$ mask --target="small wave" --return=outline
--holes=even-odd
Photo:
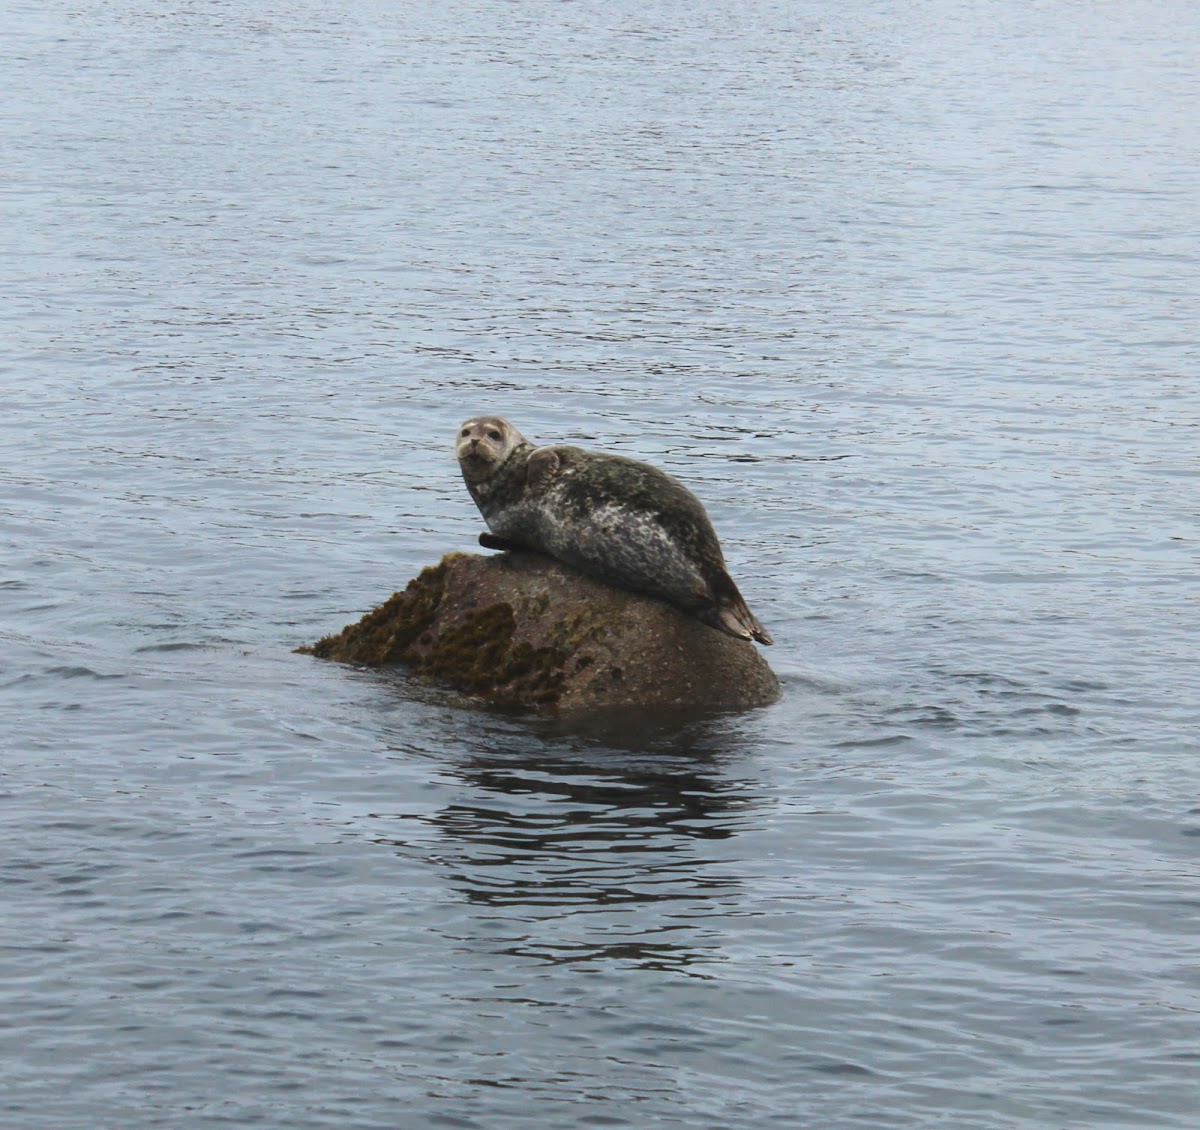
[[[108,674],[102,673],[88,667],[82,666],[67,665],[48,668],[44,671],[44,674],[61,678],[71,679],[76,678],[88,678],[96,680],[117,680],[129,677],[124,673]]]

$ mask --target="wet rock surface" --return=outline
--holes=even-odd
[[[405,665],[418,675],[500,706],[545,711],[592,710],[616,706],[746,708],[768,704],[779,696],[779,682],[757,647],[715,631],[660,601],[619,590],[590,579],[546,557],[522,552],[496,555],[451,554],[413,579],[407,588],[338,633],[300,650],[318,657],[370,667]]]

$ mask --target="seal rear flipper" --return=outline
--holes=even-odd
[[[712,587],[715,591],[715,603],[700,616],[712,626],[732,636],[745,640],[754,640],[765,645],[772,645],[773,639],[750,610],[733,580],[726,574],[716,579]]]
[[[749,618],[749,622],[748,627],[754,640],[761,644],[769,646],[773,644],[773,639],[769,633],[746,608],[746,613]]]
[[[702,618],[710,625],[736,638],[748,641],[753,640],[765,645],[770,645],[774,642],[771,637],[753,615],[742,600],[738,605],[723,605],[710,609]]]

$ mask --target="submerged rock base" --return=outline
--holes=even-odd
[[[595,582],[549,558],[524,552],[495,555],[450,554],[412,580],[406,588],[341,632],[298,650],[318,657],[370,667],[403,664],[421,676],[501,706],[544,711],[659,706],[729,709],[767,705],[780,695],[778,680],[756,647],[693,620],[667,604]]]

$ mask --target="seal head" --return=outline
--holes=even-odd
[[[662,598],[688,614],[736,638],[770,644],[772,638],[752,614],[726,569],[719,542],[700,501],[677,479],[641,461],[561,445],[535,447],[515,427],[500,417],[484,416],[468,419],[460,428],[455,448],[466,485],[491,530],[479,539],[488,548],[539,551],[615,587]]]
[[[456,453],[464,478],[468,484],[484,484],[496,474],[520,447],[533,448],[518,430],[500,417],[483,416],[466,421],[461,426],[456,446]]]

